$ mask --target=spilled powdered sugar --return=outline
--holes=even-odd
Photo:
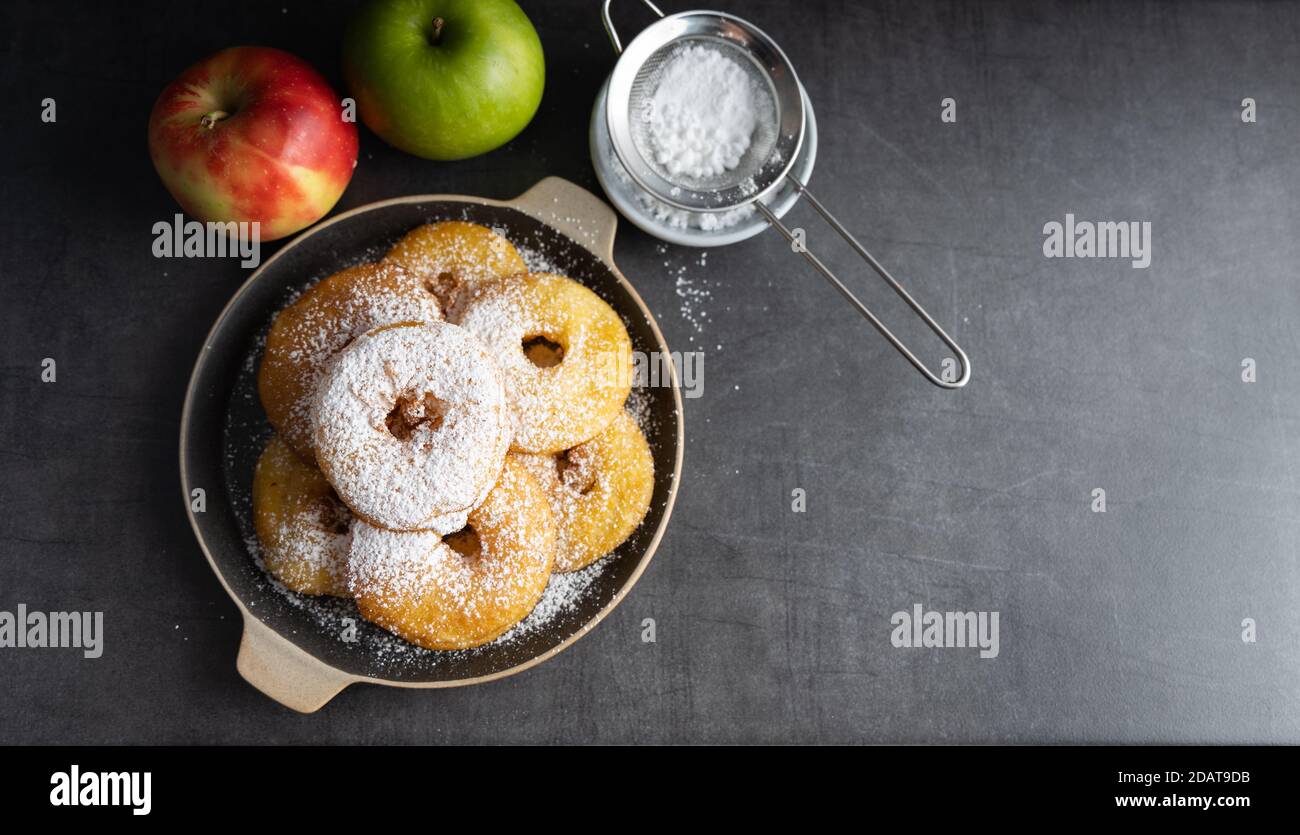
[[[520,245],[516,247],[520,255],[524,260],[530,272],[540,273],[563,274],[563,270],[553,261],[548,253],[542,248]],[[505,230],[498,228],[498,234],[504,234]]]
[[[713,298],[713,287],[716,282],[702,275],[693,274],[690,263],[676,263],[670,258],[665,258],[663,265],[665,272],[673,278],[675,294],[679,301],[679,315],[690,327],[687,340],[693,344],[705,333],[706,327],[711,321],[710,303]],[[707,266],[708,258],[708,251],[703,249],[695,260],[695,265],[702,268]],[[659,255],[668,255],[669,248],[661,244],[656,250]],[[720,343],[716,350],[721,350]]]

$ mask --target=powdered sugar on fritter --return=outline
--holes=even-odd
[[[469,525],[474,534],[473,544],[454,546],[436,534],[425,532],[403,533],[379,529],[362,523],[354,527],[349,569],[349,587],[366,617],[425,646],[458,647],[490,641],[528,614],[543,594],[550,578],[556,544],[556,528],[544,493],[519,460],[511,459],[484,504],[469,516]]]
[[[432,517],[469,510],[479,502],[499,474],[510,439],[509,409],[499,369],[482,344],[465,329],[438,322],[383,328],[360,337],[339,355],[322,380],[312,412],[318,462],[345,502],[358,514],[387,527],[409,530],[428,527]],[[407,436],[398,438],[391,423],[395,410]]]
[[[523,280],[508,279],[488,285],[466,304],[461,325],[483,340],[500,365],[515,417],[515,448],[532,451],[560,449],[591,437],[614,414],[626,395],[631,358],[629,338],[621,319],[602,301],[581,284],[559,275],[534,273]],[[564,360],[553,366],[541,367],[526,355],[523,342],[539,336],[561,342]]]
[[[262,374],[267,384],[277,390],[275,395],[288,398],[288,413],[278,422],[281,435],[306,458],[311,448],[310,408],[322,374],[330,359],[354,339],[374,327],[406,321],[434,321],[443,318],[438,300],[424,289],[415,275],[394,264],[377,264],[354,268],[327,277],[293,300],[276,319],[267,341],[271,348],[264,354]]]

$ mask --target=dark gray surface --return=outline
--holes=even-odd
[[[204,333],[244,275],[234,263],[153,260],[150,228],[175,210],[148,163],[144,128],[154,96],[184,66],[216,48],[253,41],[297,51],[335,80],[342,13],[329,5],[247,3],[191,8],[1,6],[5,222],[0,233],[0,608],[103,609],[107,632],[104,658],[89,662],[72,651],[0,650],[0,742],[784,741],[1187,740],[1300,741],[1297,570],[1300,391],[1296,378],[1300,201],[1300,6],[1262,3],[958,4],[717,2],[762,26],[785,47],[813,98],[823,134],[813,187],[965,345],[974,360],[975,380],[958,394],[930,388],[771,234],[710,254],[667,248],[623,223],[615,254],[677,349],[706,348],[704,397],[687,401],[686,467],[674,519],[652,566],[627,601],[592,634],[543,667],[492,685],[443,693],[353,687],[313,717],[291,714],[245,685],[234,670],[239,620],[192,538],[177,494],[176,433],[185,382]],[[339,210],[406,192],[454,192],[508,198],[549,174],[596,188],[585,145],[589,105],[612,60],[592,2],[524,3],[543,37],[550,77],[540,116],[512,145],[477,160],[443,165],[404,157],[363,130],[360,166]],[[982,662],[969,650],[899,650],[889,644],[889,614],[913,605],[1001,611],[1001,657]],[[1153,222],[1154,264],[1144,272],[1119,261],[1047,261],[1040,229],[1069,211],[1081,218]],[[674,280],[680,270],[712,295],[685,311]],[[794,211],[814,246],[827,240],[804,206]],[[958,123],[940,124],[939,99],[958,99]],[[39,383],[40,360],[58,358],[59,382]],[[1242,97],[1258,99],[1259,124],[1239,121]],[[38,121],[43,97],[58,99],[57,125]],[[1242,618],[1258,619],[1259,643],[1240,641]],[[808,491],[808,513],[790,513],[792,488]],[[1240,382],[1240,361],[1258,360],[1259,382]],[[1092,488],[1108,491],[1108,513],[1089,511]],[[658,644],[640,642],[644,617],[657,619]],[[645,17],[627,0],[619,16],[632,29]],[[886,291],[862,278],[867,299],[885,302]],[[838,247],[830,262],[848,271],[853,261]]]

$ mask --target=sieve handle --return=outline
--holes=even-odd
[[[944,343],[954,354],[961,367],[961,375],[954,381],[946,381],[934,373],[868,308],[856,297],[830,269],[805,246],[801,246],[801,253],[884,338],[925,377],[934,385],[947,389],[956,389],[965,386],[970,376],[970,362],[965,352],[903,287],[807,189],[805,185],[791,175],[785,178],[805,197],[814,209],[896,293],[913,311]],[[762,201],[755,201],[755,205],[773,227],[778,229],[789,242],[795,243],[795,236]]]
[[[616,53],[621,54],[623,50],[621,42],[610,16],[610,8],[612,0],[604,0],[602,8],[602,18],[604,27]],[[663,18],[664,14],[651,0],[642,0],[643,4],[658,17]]]

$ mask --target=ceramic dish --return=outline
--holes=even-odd
[[[633,395],[655,457],[655,489],[649,514],[632,536],[587,576],[565,586],[564,606],[551,606],[551,616],[492,644],[458,653],[421,650],[358,618],[352,602],[302,597],[276,586],[256,564],[256,539],[251,526],[251,482],[256,459],[270,431],[256,394],[254,381],[263,338],[274,314],[305,286],[344,267],[380,258],[395,239],[419,224],[440,219],[464,219],[500,229],[532,261],[582,282],[611,304],[626,322],[635,352],[670,354],[651,313],[612,260],[617,215],[601,200],[567,181],[549,177],[513,201],[496,201],[449,195],[399,197],[346,212],[307,231],[268,259],[235,294],[211,330],[192,374],[181,420],[180,451],[181,481],[190,522],[211,566],[239,609],[245,626],[236,666],[245,679],[269,696],[298,711],[315,711],[348,685],[359,682],[405,687],[448,687],[486,682],[518,672],[552,657],[586,633],[621,601],[648,565],[668,522],[681,469],[683,436],[681,397],[674,374],[670,386],[634,389]],[[201,513],[191,509],[195,490],[203,490],[206,506]]]

